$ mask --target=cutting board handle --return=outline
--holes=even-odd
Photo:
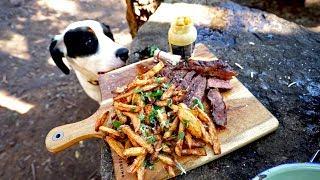
[[[97,118],[100,114],[98,109],[98,111],[86,119],[83,120],[78,122],[64,125],[53,128],[47,135],[45,141],[46,147],[50,152],[55,153],[56,153],[65,149],[79,142],[79,141],[95,137],[100,138],[103,136],[103,133],[95,131],[95,122]]]

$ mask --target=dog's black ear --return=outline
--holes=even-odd
[[[109,25],[104,24],[106,23],[101,23],[102,28],[105,35],[114,41],[114,38]]]
[[[55,48],[55,47],[57,43],[57,41],[56,40],[52,40],[49,49],[51,56],[53,60],[57,66],[63,73],[67,74],[71,73],[70,72],[69,68],[65,65],[62,59],[64,56],[64,54],[57,48]]]

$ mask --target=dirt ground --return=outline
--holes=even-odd
[[[131,38],[126,24],[124,3],[118,0],[107,0],[103,1],[89,0],[74,1],[58,0],[37,1],[31,0],[5,0],[0,2],[0,105],[5,107],[0,107],[0,154],[0,179],[47,179],[87,179],[99,177],[100,151],[98,140],[86,141],[70,149],[55,155],[51,154],[46,150],[44,142],[47,132],[54,127],[86,118],[97,109],[98,105],[85,94],[77,80],[74,73],[68,76],[63,74],[51,61],[48,49],[51,37],[61,31],[70,23],[78,20],[93,19],[109,24],[117,40],[123,44],[129,43]]]
[[[51,154],[46,150],[44,142],[47,132],[54,127],[64,124],[78,121],[89,116],[97,109],[98,104],[85,95],[73,72],[66,77],[52,62],[47,49],[49,45],[51,37],[59,32],[70,23],[78,20],[89,19],[95,19],[110,25],[117,41],[123,44],[129,44],[131,39],[125,18],[125,11],[123,1],[117,0],[81,0],[77,1],[57,0],[36,1],[32,0],[1,0],[0,5],[0,129],[0,161],[0,179],[56,179],[60,178],[67,179],[99,179],[100,149],[98,140],[86,141],[56,155]],[[306,20],[311,19],[312,15],[306,16]],[[309,27],[314,27],[312,23]]]

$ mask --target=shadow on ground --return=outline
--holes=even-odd
[[[4,98],[17,98],[11,108],[0,107],[0,136],[1,140],[0,145],[0,178],[5,179],[21,179],[25,178],[50,179],[85,179],[98,177],[100,161],[100,150],[99,143],[94,141],[87,141],[57,155],[50,154],[46,149],[44,142],[46,134],[51,128],[83,119],[92,114],[98,107],[97,103],[88,98],[79,84],[74,74],[67,76],[49,62],[50,57],[47,48],[50,42],[51,37],[61,31],[70,23],[78,20],[93,19],[109,24],[115,34],[129,34],[126,23],[124,5],[115,0],[95,1],[87,0],[77,1],[55,0],[41,1],[27,0],[12,4],[6,0],[0,2],[0,89],[1,105],[9,106],[11,102],[4,102]],[[29,105],[30,110],[25,109],[23,105]]]

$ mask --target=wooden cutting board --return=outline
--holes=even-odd
[[[222,94],[227,107],[228,124],[225,129],[219,129],[218,131],[222,152],[220,155],[214,155],[211,149],[207,147],[207,156],[196,157],[196,156],[183,157],[178,160],[186,170],[190,170],[200,166],[238,149],[262,137],[275,130],[278,126],[279,122],[250,92],[237,78],[233,78],[231,82],[233,89]],[[111,107],[113,94],[110,92],[117,87],[122,86],[132,81],[135,77],[139,68],[143,66],[148,67],[152,66],[154,63],[152,58],[150,58],[107,73],[99,77],[100,86],[103,100],[99,109],[93,115],[86,119],[78,122],[57,127],[51,130],[46,137],[46,146],[49,151],[54,153],[65,149],[82,140],[94,137],[101,138],[103,134],[94,131],[95,120],[102,115],[107,110]],[[114,164],[115,177],[120,180],[131,179],[136,179],[136,175],[125,172],[127,168],[127,163],[116,155],[113,151],[112,156]],[[145,179],[165,179],[169,177],[160,161],[155,166],[154,170],[146,170]],[[204,54],[198,52],[203,52],[207,49],[200,46],[195,54],[200,54],[204,57]],[[212,54],[208,53],[206,57],[212,57]],[[176,168],[176,174],[181,173]]]

